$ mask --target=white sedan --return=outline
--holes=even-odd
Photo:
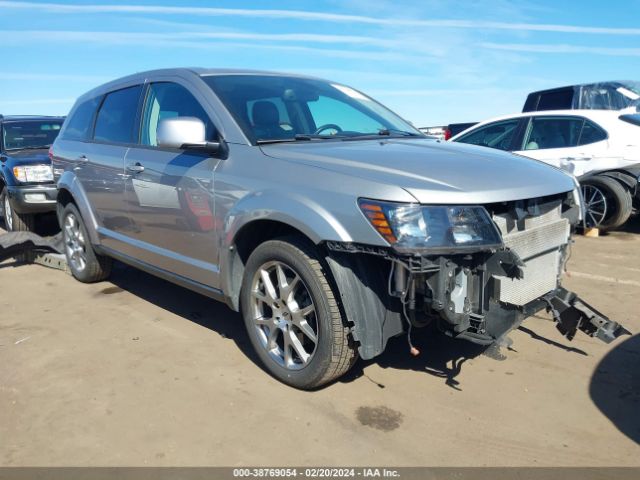
[[[635,112],[595,110],[565,110],[530,112],[496,118],[479,123],[453,137],[450,141],[472,144],[509,151],[548,163],[572,173],[580,180],[587,209],[587,224],[605,229],[618,228],[628,219],[632,211],[632,204],[638,190],[638,168],[632,167],[640,164],[640,113]]]

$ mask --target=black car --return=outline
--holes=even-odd
[[[4,219],[5,227],[7,231],[20,231],[33,230],[36,214],[55,212],[56,206],[57,189],[54,182],[51,161],[48,155],[48,150],[57,136],[64,121],[64,117],[24,116],[0,116],[0,213]]]
[[[528,95],[522,112],[558,110],[587,109],[606,110],[620,110],[632,107],[640,108],[640,81],[609,81],[568,86],[533,92]]]

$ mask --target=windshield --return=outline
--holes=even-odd
[[[278,141],[286,141],[320,139],[352,139],[375,135],[402,136],[422,136],[424,135],[385,107],[352,88],[338,84],[312,79],[267,75],[215,75],[202,77],[225,105],[250,140],[255,143]]]
[[[623,83],[626,88],[637,95],[640,95],[640,82],[638,81],[625,81]]]
[[[3,124],[3,143],[5,150],[14,150],[32,148],[48,148],[55,140],[60,130],[62,123],[61,121],[11,121]]]

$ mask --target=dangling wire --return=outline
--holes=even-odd
[[[420,350],[413,345],[411,338],[413,325],[408,316],[406,310],[406,304],[407,302],[406,297],[408,293],[412,287],[414,282],[413,276],[409,274],[409,280],[407,289],[404,293],[401,299],[403,310],[404,317],[408,325],[407,339],[410,350],[410,354],[413,356],[417,356],[420,354]]]
[[[420,350],[413,345],[411,338],[413,325],[408,316],[406,310],[407,299],[406,298],[413,285],[414,281],[413,276],[409,273],[409,281],[405,290],[402,294],[400,298],[402,305],[403,316],[408,325],[407,338],[408,344],[410,348],[410,352],[412,356],[417,356],[420,354]],[[390,296],[392,296],[391,285],[393,275],[396,267],[395,266],[396,262],[406,268],[408,272],[410,271],[407,265],[397,260],[391,260],[392,264],[388,279],[388,292]]]

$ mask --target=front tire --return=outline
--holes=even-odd
[[[82,218],[77,208],[73,203],[69,203],[64,208],[62,212],[60,225],[63,235],[65,255],[70,270],[73,276],[78,280],[84,283],[92,283],[104,280],[109,276],[111,271],[112,261],[109,257],[98,255],[91,244],[87,231]]]
[[[35,224],[35,216],[31,214],[18,214],[13,208],[6,186],[5,186],[0,194],[0,209],[5,223],[5,227],[8,232],[28,231],[33,232]]]
[[[268,241],[257,247],[249,257],[245,270],[241,292],[241,303],[245,324],[250,340],[262,363],[273,376],[291,386],[303,389],[313,389],[335,380],[349,370],[357,359],[357,352],[341,313],[324,267],[315,246],[295,236],[283,239]]]

